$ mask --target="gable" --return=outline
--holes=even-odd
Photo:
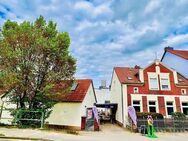
[[[154,62],[145,68],[144,69],[143,71],[146,72],[157,72],[160,73],[158,72],[163,73],[173,73],[174,71],[174,70],[168,67],[164,64],[161,62],[157,60],[157,61]]]

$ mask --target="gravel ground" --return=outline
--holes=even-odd
[[[106,124],[106,125],[101,127],[102,131],[98,132],[88,131],[82,131],[78,134],[80,135],[74,135],[68,134],[61,132],[45,131],[34,129],[36,130],[28,129],[4,128],[0,128],[0,133],[6,135],[4,136],[21,137],[40,138],[52,140],[57,141],[148,141],[152,140],[161,141],[187,141],[188,137],[188,132],[180,133],[157,133],[155,134],[159,137],[156,139],[154,139],[148,138],[139,134],[140,133],[131,133],[115,125]],[[7,141],[9,140],[1,139],[0,140],[1,141]],[[13,140],[16,141],[18,140]]]

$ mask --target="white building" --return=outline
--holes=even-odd
[[[162,57],[161,61],[171,68],[175,69],[177,71],[187,78],[188,78],[188,51],[184,50],[175,50],[171,47],[167,47],[166,46],[165,51]]]
[[[111,102],[110,101],[110,91],[108,87],[106,85],[106,81],[104,80],[101,81],[101,86],[99,88],[95,88],[95,92],[97,99],[97,104],[103,104]]]

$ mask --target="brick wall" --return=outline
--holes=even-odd
[[[142,96],[142,102],[143,106],[142,104],[143,108],[143,112],[148,112],[147,101],[147,96]]]
[[[180,101],[179,97],[175,97],[176,110],[177,112],[181,112],[181,108]]]
[[[159,113],[160,113],[164,116],[166,116],[166,110],[165,105],[165,101],[163,96],[159,96],[158,99]]]

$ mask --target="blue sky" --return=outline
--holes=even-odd
[[[188,0],[110,0],[0,0],[0,27],[8,19],[15,20],[13,21],[21,22],[25,20],[34,21],[39,15],[43,15],[45,19],[57,22],[59,31],[69,31],[71,38],[71,45],[70,50],[77,60],[77,69],[76,78],[92,78],[96,87],[100,84],[100,80],[105,79],[110,83],[113,66],[132,66],[139,65],[143,67],[155,59],[156,51],[160,59],[165,46],[172,46],[176,49],[188,49]]]

